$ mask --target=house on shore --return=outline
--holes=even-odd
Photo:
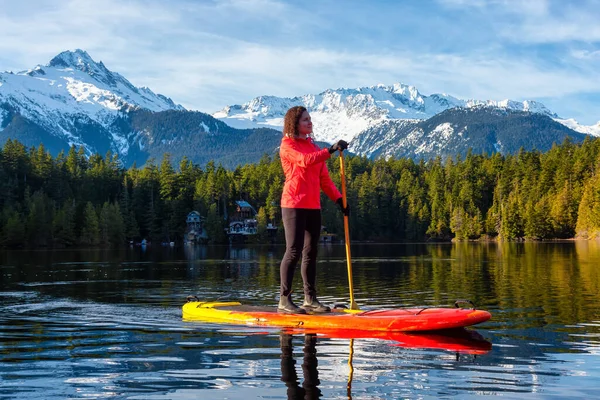
[[[187,216],[186,221],[186,232],[184,238],[184,243],[207,243],[208,237],[204,224],[205,222],[205,218],[201,216],[199,212],[195,211],[191,211]]]
[[[247,237],[255,235],[258,233],[258,225],[256,217],[258,213],[251,204],[244,200],[236,201],[236,209],[232,216],[229,219],[229,226],[226,230],[230,242],[244,242]],[[277,227],[270,223],[266,227],[269,237],[274,237],[277,230]]]
[[[232,216],[229,219],[229,225],[226,232],[229,237],[230,242],[235,241],[244,241],[246,236],[252,235],[256,235],[258,231],[257,229],[256,210],[246,201],[240,200],[236,202],[236,209]]]

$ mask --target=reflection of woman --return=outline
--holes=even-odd
[[[338,205],[347,216],[348,210],[342,206],[342,196],[330,178],[325,162],[336,151],[346,150],[348,145],[345,141],[340,140],[328,149],[320,149],[311,139],[312,125],[310,116],[305,107],[297,106],[288,110],[285,117],[283,130],[284,136],[281,143],[280,152],[282,166],[285,176],[285,182],[282,195],[281,204],[286,243],[286,251],[280,266],[281,283],[278,310],[286,313],[329,312],[330,308],[320,303],[316,296],[316,263],[317,249],[321,227],[320,190],[322,189],[328,197]],[[304,302],[301,308],[295,305],[291,299],[293,275],[301,254],[302,256],[301,273],[304,285]]]
[[[304,337],[304,346],[303,350],[304,356],[302,367],[304,380],[300,388],[295,367],[295,361],[293,357],[292,335],[284,333],[280,335],[281,353],[281,365],[282,381],[287,385],[287,395],[288,399],[319,399],[321,396],[321,390],[317,387],[320,383],[318,376],[316,352],[316,334],[306,334]]]

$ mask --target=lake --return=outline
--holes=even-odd
[[[492,320],[472,328],[469,333],[488,348],[483,351],[463,351],[431,345],[415,345],[412,340],[354,339],[295,333],[291,335],[274,328],[234,326],[182,321],[180,308],[189,294],[208,300],[240,300],[253,305],[277,305],[279,266],[284,246],[203,246],[41,251],[0,251],[0,398],[81,399],[254,399],[321,398],[325,399],[474,398],[478,397],[587,399],[600,397],[600,243],[580,241],[544,243],[366,244],[352,245],[355,300],[364,309],[416,306],[452,306],[456,299],[468,299],[492,313]],[[320,299],[329,304],[349,301],[344,245],[323,245],[320,249],[318,280]],[[295,278],[296,293],[302,293],[299,269]]]

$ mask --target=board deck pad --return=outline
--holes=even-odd
[[[199,321],[259,326],[266,326],[320,330],[355,330],[389,332],[408,332],[431,331],[459,328],[470,326],[489,320],[492,316],[489,312],[472,308],[408,308],[369,310],[354,310],[334,308],[331,313],[307,314],[290,314],[277,312],[277,308],[271,307],[247,305],[237,302],[214,302],[190,301],[182,307],[183,319],[190,321]]]

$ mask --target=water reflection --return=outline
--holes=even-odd
[[[347,352],[348,362],[348,371],[346,393],[348,399],[352,399],[352,385],[354,377],[354,364],[353,366],[355,340],[384,340],[390,346],[408,349],[419,350],[432,349],[445,351],[454,354],[455,361],[474,362],[477,356],[486,354],[491,350],[492,344],[475,331],[464,329],[457,329],[432,333],[409,334],[398,332],[378,332],[343,330],[336,331],[308,332],[294,335],[293,330],[284,331],[280,333],[281,367],[281,379],[286,385],[288,399],[318,399],[323,394],[317,385],[320,385],[317,355],[317,345],[318,337],[325,339],[349,339],[349,344]],[[301,386],[297,371],[293,344],[294,338],[299,341],[303,351],[302,376]],[[376,357],[381,356],[381,350],[378,350],[372,355]],[[446,357],[441,357],[442,362],[447,362]]]
[[[302,369],[303,379],[301,387],[296,370],[296,363],[293,353],[293,335],[286,333],[281,333],[280,337],[281,359],[281,379],[285,384],[287,388],[287,399],[317,399],[321,397],[321,390],[317,387],[320,383],[318,376],[318,365],[316,348],[317,338],[317,334],[305,334],[303,337],[304,341],[303,346],[303,358]]]

